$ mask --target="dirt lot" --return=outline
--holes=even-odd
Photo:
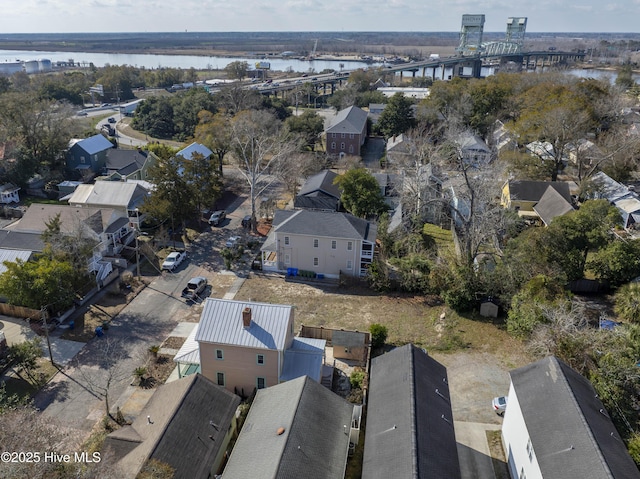
[[[465,317],[454,313],[434,299],[407,295],[384,295],[375,293],[362,286],[320,288],[302,284],[285,282],[281,277],[269,276],[253,276],[245,282],[235,299],[295,305],[296,328],[302,324],[365,331],[373,323],[383,324],[389,329],[388,344],[400,345],[410,342],[427,349],[432,356],[447,366],[452,399],[453,412],[455,420],[497,424],[501,419],[491,411],[490,404],[493,397],[507,393],[509,382],[508,371],[528,363],[532,360],[522,343],[507,334],[501,321],[492,321],[475,314]]]

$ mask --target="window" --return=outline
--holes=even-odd
[[[264,365],[265,361],[265,358],[263,354],[257,354],[257,364],[260,365]]]
[[[224,373],[220,372],[218,372],[217,375],[217,384],[221,386],[225,386],[225,377]]]
[[[354,134],[352,133],[353,134],[349,134],[349,138],[352,139],[354,139]]]
[[[341,142],[341,146],[340,149],[343,150],[345,149],[345,143],[343,142]]]
[[[347,270],[352,270],[352,260],[347,260]]]
[[[286,236],[284,238],[284,244],[288,246],[290,243],[290,237]]]
[[[336,138],[336,133],[331,133],[331,138]]]
[[[331,149],[334,150],[336,149],[336,144],[337,143],[333,142],[331,144]]]
[[[223,354],[223,350],[219,349],[216,349],[216,359],[218,360],[222,360],[224,359]]]
[[[341,133],[341,138],[345,138],[345,133]]]
[[[289,254],[285,254],[284,257],[284,263],[286,264],[290,264],[291,260],[290,262],[290,256]]]
[[[524,469],[525,468],[521,468],[520,474],[518,479],[526,479],[526,475]]]
[[[318,266],[319,264],[319,259],[318,257],[314,257],[313,260],[313,264],[314,266]]]
[[[318,248],[319,246],[319,241],[316,237],[313,241],[313,246],[314,248]]]
[[[337,242],[336,240],[332,240],[331,245],[331,249],[337,249]]]
[[[265,378],[261,377],[258,377],[257,380],[257,389],[262,389],[266,388],[266,382]]]
[[[82,156],[80,158],[80,163],[84,164],[85,162],[85,158],[86,157]]]
[[[532,462],[533,450],[530,438],[529,437],[526,447],[527,453],[530,460]]]
[[[350,240],[347,244],[347,249],[348,251],[352,251],[353,249],[353,242],[351,241]]]
[[[352,153],[354,152],[354,148],[352,144],[350,144],[349,147],[349,152]]]

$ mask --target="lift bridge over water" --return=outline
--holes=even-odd
[[[499,41],[483,42],[483,34],[485,18],[484,13],[474,15],[463,15],[459,45],[456,49],[457,55],[453,57],[443,58],[431,58],[426,60],[392,66],[387,70],[400,73],[411,72],[415,76],[418,71],[422,70],[422,76],[427,76],[427,72],[431,69],[431,78],[436,79],[436,72],[440,72],[441,79],[449,79],[453,76],[480,78],[483,64],[498,62],[501,66],[509,65],[511,69],[519,70],[523,68],[533,69],[563,62],[584,59],[585,53],[550,51],[538,51],[524,52],[523,47],[527,21],[527,17],[510,17],[507,22],[505,39]],[[452,73],[445,78],[445,71]]]
[[[483,66],[487,64],[499,65],[500,70],[517,71],[524,69],[534,70],[564,62],[584,60],[585,52],[537,51],[524,52],[523,47],[527,21],[526,17],[508,17],[505,39],[499,41],[483,42],[484,14],[463,15],[459,43],[456,56],[441,58],[431,58],[424,60],[386,66],[386,71],[397,73],[402,77],[408,71],[415,77],[417,73],[422,70],[422,76],[428,76],[435,80],[438,72],[438,79],[447,80],[453,77],[480,78]],[[338,73],[319,74],[310,79],[306,78],[289,83],[265,85],[260,88],[262,94],[276,94],[297,88],[295,84],[306,82],[311,83],[317,92],[321,89],[323,95],[332,94],[337,86],[348,80],[349,71],[342,71]]]

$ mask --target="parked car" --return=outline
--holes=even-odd
[[[162,264],[162,270],[174,271],[186,258],[186,251],[177,251],[171,253],[167,256],[165,260]]]
[[[108,123],[116,123],[116,119],[114,117],[110,117],[107,119]]]
[[[208,282],[205,277],[194,277],[188,281],[187,286],[183,289],[182,293],[182,297],[185,297],[187,300],[196,301],[205,290],[207,286]]]
[[[500,397],[495,397],[492,402],[492,406],[494,410],[499,416],[503,416],[506,410],[508,400],[508,396],[504,396]]]
[[[88,113],[86,111],[82,110],[81,110],[76,113],[76,116],[88,116]]]
[[[233,248],[237,246],[241,238],[238,236],[232,236],[227,240],[226,244],[225,244],[227,248]]]
[[[226,218],[226,212],[223,210],[217,210],[219,211],[214,211],[211,215],[208,221],[210,225],[217,226]]]
[[[241,222],[242,227],[246,228],[250,228],[251,226],[251,215],[248,215],[244,216]]]

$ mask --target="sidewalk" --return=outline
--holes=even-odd
[[[49,352],[46,337],[37,335],[31,328],[26,320],[4,316],[0,316],[0,331],[4,332],[8,345],[18,344],[27,340],[31,340],[37,337],[40,338],[44,357],[49,357]],[[56,364],[62,366],[66,366],[85,345],[85,343],[67,340],[60,337],[63,330],[58,328],[49,334],[49,338],[51,346],[51,354]]]

